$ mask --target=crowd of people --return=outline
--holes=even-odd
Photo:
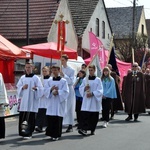
[[[75,77],[75,70],[67,65],[68,57],[67,55],[62,55],[61,60],[62,67],[56,66],[52,66],[50,71],[50,67],[44,66],[42,69],[42,77],[39,77],[33,73],[33,66],[30,62],[25,64],[25,75],[21,76],[17,84],[17,89],[18,95],[21,99],[19,113],[19,135],[26,139],[31,139],[34,131],[41,132],[45,132],[45,135],[50,137],[51,140],[55,141],[59,139],[62,135],[62,130],[63,126],[67,126],[66,132],[73,132],[73,125],[77,126],[78,133],[84,136],[88,135],[89,130],[90,131],[90,135],[94,135],[98,121],[100,120],[104,121],[102,127],[107,129],[110,119],[114,119],[114,115],[118,110],[125,111],[128,115],[125,121],[131,121],[134,115],[134,121],[137,121],[140,113],[145,113],[146,108],[150,108],[150,97],[149,93],[150,87],[150,71],[147,67],[143,73],[139,67],[137,63],[133,63],[132,67],[124,77],[122,87],[120,84],[120,77],[113,70],[112,66],[109,63],[102,71],[102,76],[98,77],[95,75],[96,69],[95,65],[90,65],[87,67],[84,63],[81,67],[81,69]],[[7,90],[1,88],[5,86],[0,87],[0,126],[2,126],[0,133],[0,138],[5,138],[5,134],[4,109],[4,105],[8,105],[8,101],[3,101],[2,99],[6,98],[7,93],[3,92]],[[74,114],[76,111],[76,116],[77,124],[74,123],[75,119]],[[0,84],[2,85],[2,78],[0,75]],[[99,113],[103,114],[101,118],[99,118]],[[85,75],[87,71],[89,75]]]

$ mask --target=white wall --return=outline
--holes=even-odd
[[[142,15],[141,16],[139,25],[137,33],[142,33],[142,25],[144,25],[144,35],[148,35],[146,25],[145,15],[144,10],[143,8]]]
[[[76,35],[72,21],[71,14],[68,8],[68,1],[66,0],[61,0],[59,6],[59,7],[54,20],[60,20],[60,19],[59,15],[61,14],[65,15],[64,16],[63,20],[68,20],[69,22],[69,24],[66,24],[66,42],[67,40],[66,46],[67,46],[73,49],[77,50],[77,39]],[[49,43],[50,41],[57,42],[57,25],[54,23],[53,23],[48,35],[48,39]]]
[[[93,14],[93,16],[92,16],[90,21],[84,33],[83,38],[82,45],[83,43],[82,47],[88,49],[89,49],[90,45],[89,44],[89,33],[91,27],[92,29],[92,31],[95,35],[96,33],[96,18],[99,18],[100,23],[99,28],[100,26],[99,31],[100,31],[98,39],[99,38],[102,42],[103,44],[106,49],[109,49],[109,45],[111,37],[111,30],[109,25],[107,16],[105,10],[102,0],[99,0],[99,2]],[[105,39],[102,39],[102,21],[106,22],[105,23]],[[110,38],[108,40],[108,33],[109,35]]]

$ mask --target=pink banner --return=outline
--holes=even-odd
[[[89,32],[89,36],[90,46],[90,52],[91,60],[96,53],[97,55],[97,53],[99,49],[99,43],[97,37],[95,36],[96,35],[91,32]]]
[[[131,63],[127,63],[119,60],[119,59],[116,58],[116,60],[119,72],[121,80],[121,85],[120,83],[121,87],[120,87],[122,90],[122,84],[123,78],[126,74],[127,75],[128,70],[131,69]],[[109,51],[107,50],[105,50],[105,56],[107,57],[106,60],[107,60],[109,53]]]
[[[107,62],[106,56],[104,50],[105,52],[105,49],[101,41],[98,39],[99,47],[99,53],[98,53],[100,60],[100,65],[102,69],[106,66]]]
[[[116,59],[119,72],[121,80],[121,85],[120,83],[121,86],[120,87],[122,90],[122,84],[123,78],[126,74],[127,76],[127,72],[130,68],[131,70],[131,63],[127,63],[119,60],[120,59]],[[104,54],[105,58],[106,62],[105,60],[105,64],[104,67],[106,65],[109,53],[109,51],[108,50],[104,50]],[[92,58],[87,58],[89,59],[84,60],[87,65],[90,63],[91,59]],[[102,66],[101,67],[103,70]]]
[[[90,32],[89,33],[90,47],[90,52],[91,60],[95,54],[98,54],[100,62],[100,65],[102,69],[104,68],[107,62],[104,50],[105,50],[105,49],[102,42],[98,39],[94,33]]]

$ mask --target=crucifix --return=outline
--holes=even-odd
[[[61,20],[55,20],[54,23],[58,25],[57,41],[57,52],[60,52],[60,59],[63,53],[64,53],[65,39],[66,35],[66,31],[65,24],[68,24],[70,22],[67,20],[63,20],[64,17],[63,14],[59,15],[60,19]],[[60,67],[62,70],[62,63]]]

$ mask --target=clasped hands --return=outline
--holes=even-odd
[[[28,89],[28,84],[26,84],[22,87],[23,91],[24,89]],[[33,89],[31,90],[37,90],[37,87],[35,86],[31,88]]]
[[[54,85],[51,89],[52,92],[54,96],[58,95],[58,87]]]
[[[93,96],[93,94],[94,93],[90,92],[90,86],[88,85],[86,85],[84,91],[88,92],[86,94],[87,98],[89,98]]]

